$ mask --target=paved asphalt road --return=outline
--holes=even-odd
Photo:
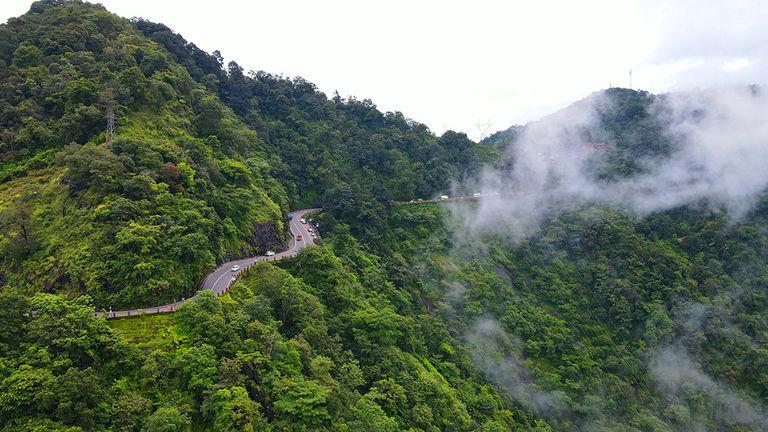
[[[291,237],[288,249],[277,253],[272,257],[260,256],[240,259],[224,263],[217,268],[213,272],[206,276],[201,284],[200,290],[211,290],[218,295],[226,292],[239,274],[248,267],[259,261],[273,261],[292,257],[296,255],[301,248],[314,244],[314,240],[307,230],[308,226],[299,222],[306,214],[319,210],[318,208],[299,210],[289,213]],[[183,301],[140,309],[114,311],[104,314],[97,311],[96,316],[105,315],[109,318],[115,318],[149,314],[173,312],[182,304],[192,299],[184,299]],[[231,269],[235,264],[241,268],[234,273]],[[295,241],[298,235],[302,236],[302,241]]]
[[[501,197],[511,197],[520,196],[520,193],[509,193],[489,192],[491,193],[486,193],[480,196],[456,196],[445,198],[424,199],[407,201],[394,201],[394,205],[411,205],[427,203],[444,203],[458,201],[479,201],[483,197],[488,197],[492,196]]]

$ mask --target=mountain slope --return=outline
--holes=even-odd
[[[655,431],[765,431],[768,366],[768,306],[765,285],[768,262],[765,255],[768,178],[761,166],[768,157],[768,101],[758,86],[742,86],[660,95],[621,89],[599,92],[537,122],[529,123],[506,148],[504,156],[486,175],[484,195],[478,204],[456,204],[451,214],[431,221],[449,223],[448,235],[437,236],[415,261],[428,264],[402,270],[425,286],[436,287],[434,307],[453,319],[452,327],[463,334],[480,370],[511,396],[540,415],[556,430]],[[421,254],[403,246],[423,244],[417,239],[397,236],[391,241],[404,257]],[[434,244],[449,239],[457,243],[439,250]]]
[[[449,317],[449,328],[461,335],[478,369],[509,396],[548,421],[554,430],[644,431],[763,431],[766,423],[765,402],[768,395],[768,297],[764,286],[768,269],[763,251],[766,238],[766,199],[746,219],[734,224],[723,214],[695,208],[680,208],[637,219],[606,208],[587,206],[546,219],[538,232],[520,243],[495,235],[450,245],[457,215],[437,211],[419,226],[448,226],[433,231],[403,229],[424,216],[409,210],[393,228],[395,250],[409,262],[396,267],[397,280],[406,280],[427,297],[435,314]]]
[[[768,301],[765,288],[766,203],[763,191],[739,195],[748,209],[733,219],[718,200],[664,201],[662,205],[629,214],[607,197],[609,189],[652,174],[683,147],[658,112],[669,97],[622,89],[599,92],[546,119],[497,135],[480,145],[453,131],[439,137],[399,113],[382,113],[369,101],[329,99],[306,81],[245,72],[235,62],[223,67],[220,54],[208,55],[161,24],[119,18],[96,6],[78,1],[49,0],[35,3],[29,13],[0,27],[0,217],[0,427],[2,431],[186,431],[195,430],[504,431],[762,431],[768,390]],[[309,204],[322,206],[323,244],[303,251],[292,262],[258,264],[220,298],[205,292],[174,314],[109,321],[92,316],[95,308],[163,303],[191,293],[200,276],[226,257],[255,253],[282,243],[286,210]],[[448,189],[453,181],[488,179],[520,180],[528,194],[483,194],[479,201],[456,202],[453,214],[434,204],[394,206],[391,201],[427,198]],[[687,104],[684,113],[695,127],[706,125],[708,105]],[[565,202],[529,199],[565,183]],[[658,189],[648,180],[620,197],[626,200]],[[508,174],[519,156],[533,169],[518,178]],[[597,185],[598,194],[579,194],[587,179]],[[536,219],[523,234],[512,232],[529,217]],[[113,138],[106,129],[109,116],[117,118]],[[682,165],[707,175],[708,164]],[[563,118],[570,121],[548,129],[546,121]],[[496,229],[471,231],[485,221]]]
[[[3,138],[0,192],[4,231],[0,269],[4,283],[32,291],[66,291],[90,294],[100,306],[139,305],[174,299],[193,291],[198,279],[223,257],[260,251],[282,240],[282,219],[288,208],[284,188],[270,175],[266,145],[212,94],[201,87],[161,48],[137,32],[129,21],[113,16],[101,8],[78,2],[37,2],[29,13],[0,27],[2,97],[0,119]],[[117,117],[114,138],[107,144],[106,118],[110,113]]]
[[[437,318],[425,313],[418,296],[400,290],[389,281],[378,256],[366,252],[348,230],[372,234],[365,239],[372,248],[386,231],[391,199],[431,195],[472,167],[474,142],[455,132],[440,138],[398,114],[382,114],[369,102],[330,100],[302,80],[246,79],[257,90],[223,91],[243,76],[216,63],[200,68],[210,57],[198,55],[193,63],[136,30],[144,24],[113,16],[101,7],[77,1],[48,0],[35,3],[29,13],[0,27],[3,138],[0,193],[3,235],[0,270],[0,427],[3,431],[334,430],[547,430],[544,422],[482,382],[462,348]],[[287,207],[309,202],[327,205],[328,245],[303,251],[286,270],[262,263],[220,299],[207,291],[172,315],[109,321],[93,316],[95,308],[159,304],[193,292],[198,278],[219,260],[280,245]],[[252,104],[279,111],[242,113],[233,99],[240,94]],[[106,124],[112,114],[116,120],[113,137]],[[325,114],[312,113],[314,104]]]
[[[665,95],[654,95],[647,92],[620,88],[611,88],[606,90],[596,92],[580,100],[559,111],[524,126],[516,125],[504,130],[496,132],[483,140],[481,144],[498,148],[511,153],[520,140],[530,128],[539,124],[551,122],[552,117],[573,111],[577,112],[576,116],[587,115],[590,120],[568,132],[575,140],[574,145],[586,146],[603,154],[599,165],[593,167],[595,176],[608,180],[637,174],[644,169],[643,164],[651,160],[667,157],[674,151],[672,139],[664,133],[665,124],[664,116],[655,111],[665,102]],[[587,107],[590,114],[579,113]]]
[[[213,91],[257,132],[274,154],[279,155],[282,164],[273,164],[276,177],[280,179],[298,206],[317,205],[348,224],[366,243],[375,244],[381,240],[380,233],[386,229],[389,202],[433,197],[449,190],[452,182],[460,181],[476,173],[483,164],[498,156],[495,150],[472,142],[465,134],[448,131],[440,137],[434,136],[426,126],[409,119],[399,112],[381,113],[371,100],[344,99],[337,96],[330,99],[311,83],[301,78],[288,79],[263,72],[246,72],[236,62],[230,62],[224,70],[214,67],[222,58],[207,55],[163,25],[140,20],[134,23],[144,34],[166,47],[197,81]]]
[[[380,113],[370,101],[330,99],[302,79],[285,79],[262,73],[247,75],[233,62],[225,71],[219,57],[208,55],[161,25],[118,18],[100,8],[76,1],[41,1],[21,18],[13,19],[0,30],[0,71],[3,85],[1,193],[5,218],[0,281],[34,290],[88,293],[100,307],[148,305],[190,295],[200,277],[224,258],[253,254],[283,243],[283,222],[289,206],[323,206],[328,213],[350,225],[354,233],[373,246],[385,231],[390,201],[430,197],[447,190],[452,182],[476,171],[483,160],[494,158],[462,134],[450,132],[439,138],[399,113]],[[116,116],[115,138],[106,146],[108,116]]]

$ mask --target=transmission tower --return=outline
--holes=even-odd
[[[114,91],[112,87],[105,87],[100,94],[100,104],[105,116],[107,124],[105,145],[109,146],[112,142],[114,138],[114,129],[116,118],[115,112],[117,105],[114,94]]]
[[[482,141],[487,135],[489,129],[490,129],[491,125],[490,121],[486,121],[485,123],[479,123],[475,125],[479,133],[479,141]]]
[[[116,117],[113,110],[109,109],[106,115],[107,125],[107,130],[106,145],[108,146],[112,143],[114,136],[114,126]]]
[[[632,70],[630,67],[629,72],[629,89],[632,89]]]

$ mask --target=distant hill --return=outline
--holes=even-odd
[[[524,126],[518,125],[514,125],[504,130],[498,131],[481,140],[480,144],[493,147],[504,148],[514,143],[520,134],[524,131]]]
[[[607,177],[624,176],[636,174],[642,170],[640,162],[650,159],[668,156],[674,147],[668,136],[662,134],[664,126],[657,116],[652,115],[651,106],[662,98],[644,91],[618,88],[612,88],[594,93],[582,100],[562,110],[564,112],[586,104],[594,107],[597,115],[592,129],[579,131],[583,144],[607,144],[601,149],[606,153],[602,166],[596,168],[599,176]],[[479,143],[483,145],[504,149],[514,145],[526,131],[526,125],[514,125],[507,129],[495,132]],[[561,114],[556,112],[541,120]]]

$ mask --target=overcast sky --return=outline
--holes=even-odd
[[[633,71],[632,87],[656,92],[737,83],[766,83],[768,68],[768,1],[658,1],[418,1],[392,0],[384,2],[317,0],[268,1],[104,0],[101,4],[123,17],[140,17],[164,23],[206,51],[220,50],[227,61],[235,60],[247,70],[262,70],[288,76],[303,76],[329,95],[338,90],[341,95],[372,99],[384,111],[398,110],[440,133],[447,129],[462,130],[476,139],[484,133],[536,119],[594,91],[612,86],[629,87],[629,69]],[[1,0],[0,21],[27,12],[30,0]]]

